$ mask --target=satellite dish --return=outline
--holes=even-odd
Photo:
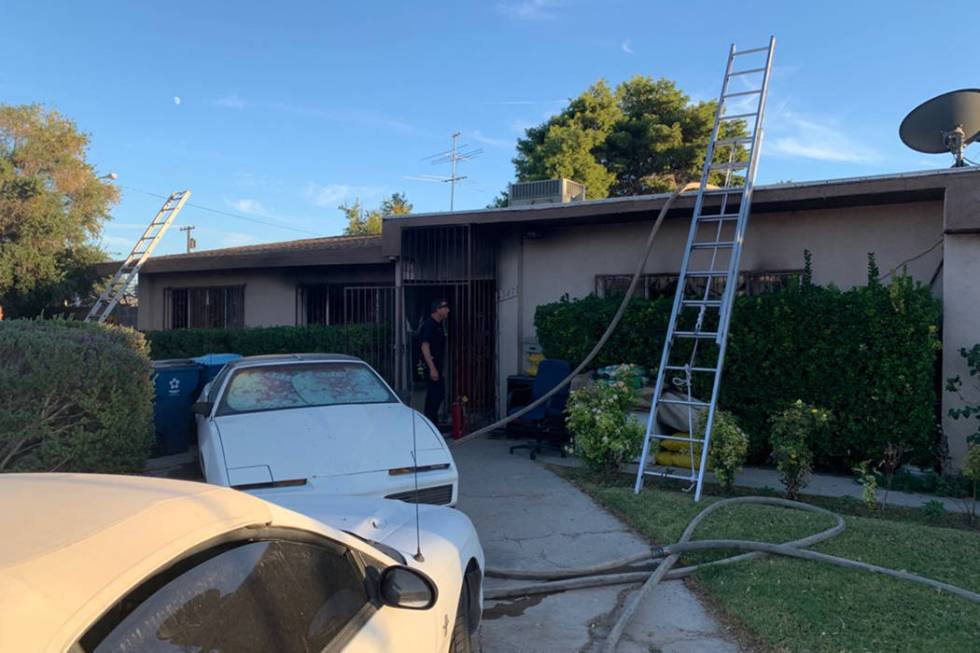
[[[903,142],[912,149],[926,153],[936,153],[951,152],[955,158],[954,168],[965,166],[963,153],[966,146],[980,138],[980,89],[963,89],[940,95],[920,105],[911,111],[901,123],[899,134]]]

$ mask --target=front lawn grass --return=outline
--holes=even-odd
[[[782,558],[766,558],[718,568],[710,568],[697,572],[696,577],[715,605],[753,637],[779,651],[980,651],[980,605],[915,584],[875,574],[814,562]],[[980,593],[980,533],[972,529],[954,529],[880,517],[845,515],[846,530],[834,538],[814,546],[814,550],[923,575]],[[675,543],[691,518],[718,497],[706,496],[696,505],[691,495],[670,489],[657,489],[651,480],[640,496],[632,492],[633,477],[602,479],[584,470],[564,468],[555,470],[620,516],[656,544]],[[723,510],[709,517],[694,534],[694,539],[734,538],[776,542],[792,540],[833,526],[826,516],[774,507],[744,505]],[[703,552],[683,557],[678,566],[725,557],[725,552]]]

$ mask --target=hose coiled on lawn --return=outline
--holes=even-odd
[[[707,506],[689,522],[677,543],[655,547],[651,551],[587,567],[574,569],[530,571],[489,567],[485,572],[486,577],[540,581],[532,584],[484,591],[485,600],[495,600],[609,585],[642,583],[642,587],[624,606],[605,643],[603,653],[614,653],[627,624],[644,598],[664,579],[680,579],[706,567],[727,565],[772,554],[811,560],[863,571],[882,574],[923,585],[964,598],[975,603],[980,603],[980,594],[940,581],[902,571],[809,550],[804,548],[836,536],[845,529],[845,522],[839,514],[814,505],[779,498],[751,496],[724,499]],[[718,509],[741,504],[756,504],[803,510],[827,516],[834,520],[834,526],[809,536],[782,544],[745,540],[691,540],[692,533],[702,521]],[[747,551],[715,561],[674,569],[676,563],[682,553],[718,549]]]

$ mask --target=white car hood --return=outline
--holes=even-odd
[[[287,508],[314,518],[340,530],[347,531],[366,539],[393,545],[389,540],[401,528],[410,527],[414,539],[415,517],[415,505],[406,502],[368,497],[327,497],[302,493],[263,497]],[[423,504],[419,504],[420,523],[427,523],[431,513],[435,512],[437,520],[440,512],[451,509]]]
[[[452,508],[422,504],[418,506],[419,528],[417,532],[415,504],[393,500],[363,497],[328,497],[298,493],[266,498],[277,504],[325,523],[339,530],[350,532],[368,541],[381,543],[397,550],[409,558],[417,551],[417,535],[424,553],[455,549],[464,563],[470,557],[476,557],[482,568],[483,554],[475,529],[466,515]]]
[[[239,482],[262,482],[262,475],[276,481],[371,472],[413,465],[412,447],[413,417],[420,465],[451,461],[441,436],[436,434],[425,418],[409,407],[399,403],[382,404],[342,405],[255,412],[215,417],[215,423],[220,436],[226,464],[231,476],[236,476],[234,469],[249,470],[249,480]]]

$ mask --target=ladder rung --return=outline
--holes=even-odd
[[[730,248],[735,245],[735,241],[714,241],[712,242],[698,242],[692,243],[691,248],[698,250],[709,249]]]
[[[761,94],[762,89],[751,90],[731,93],[726,94],[722,96],[723,100],[729,98],[747,96],[752,95]]]
[[[769,49],[768,45],[763,47],[759,47],[741,51],[737,51],[733,53],[733,56],[738,56],[750,54],[760,52],[767,52]]]
[[[752,136],[748,136],[744,137],[737,137],[721,139],[715,141],[715,147],[733,145],[744,143],[752,143],[754,139]]]
[[[688,476],[683,476],[679,474],[670,473],[666,471],[644,470],[644,475],[655,476],[665,478],[671,478],[685,481],[694,482],[697,480],[697,476],[693,474]]]
[[[716,215],[700,216],[696,219],[700,222],[720,222],[732,220],[736,220],[739,218],[739,214],[718,214]]]
[[[742,193],[746,190],[746,186],[737,186],[735,187],[730,187],[714,189],[707,189],[702,192],[702,195],[707,196],[716,196]]]
[[[762,72],[763,72],[767,69],[764,66],[759,68],[755,68],[732,72],[727,75],[728,77],[732,77]]]
[[[759,114],[756,112],[748,112],[750,113],[734,114],[726,116],[720,116],[719,121],[735,120],[750,117],[754,117]]]
[[[665,370],[678,371],[686,371],[710,373],[716,373],[718,368],[698,367],[690,367],[666,365],[664,368]]]
[[[686,306],[703,307],[707,307],[709,308],[721,306],[721,300],[704,300],[682,299],[682,304]],[[676,369],[684,369],[683,367],[679,367]]]
[[[700,444],[704,444],[704,439],[702,438],[688,436],[686,437],[662,434],[651,433],[649,437],[661,440],[666,440],[697,443]]]
[[[740,161],[711,164],[710,169],[714,171],[738,170],[748,168],[750,164],[750,160]]]
[[[678,405],[704,408],[708,408],[711,404],[694,400],[689,401],[685,400],[680,400],[660,398],[657,402],[670,405]]]
[[[695,270],[693,271],[688,271],[684,273],[685,277],[701,278],[724,277],[728,276],[728,270]]]
[[[674,331],[673,334],[675,337],[699,339],[716,339],[718,335],[718,332],[686,331]]]

